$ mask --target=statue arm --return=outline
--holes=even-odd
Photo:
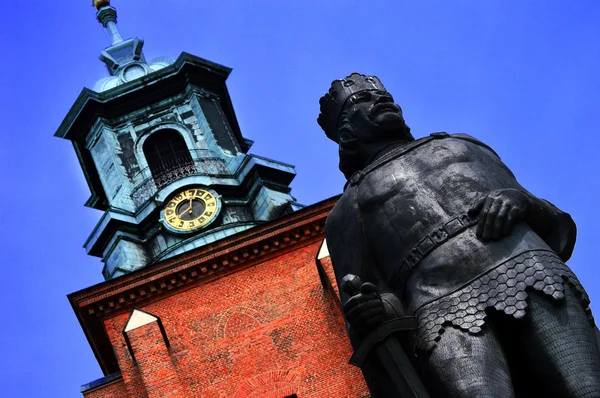
[[[346,192],[327,218],[325,233],[341,299],[344,306],[344,316],[348,333],[354,352],[351,362],[360,367],[369,389],[374,397],[398,397],[402,396],[429,397],[406,353],[411,349],[403,346],[403,335],[398,335],[403,329],[395,329],[393,334],[378,334],[378,332],[389,333],[389,326],[409,325],[399,322],[390,324],[385,321],[404,317],[403,305],[397,296],[390,292],[382,278],[378,274],[375,261],[371,255],[367,239],[363,231],[361,216],[355,198],[349,201]],[[379,327],[387,325],[388,329]],[[357,284],[351,282],[353,278]]]
[[[563,212],[549,202],[536,197],[520,186],[500,189],[485,193],[469,210],[470,214],[478,216],[476,235],[484,241],[501,239],[503,236],[507,235],[516,223],[525,222],[566,262],[572,254],[576,238],[576,226],[569,214]]]
[[[347,197],[343,195],[328,216],[325,228],[325,235],[335,275],[341,302],[343,304],[347,303],[351,296],[341,288],[343,284],[342,280],[346,275],[350,274],[358,276],[364,280],[362,273],[362,262],[365,257],[363,252],[361,239],[362,235],[362,229],[353,207]],[[354,348],[360,346],[360,338],[355,332],[354,334],[344,312],[344,317],[349,337]]]
[[[562,211],[548,201],[538,198],[526,191],[529,195],[531,200],[531,205],[525,220],[536,233],[565,261],[569,259],[573,251],[576,239],[576,226],[570,215]]]
[[[523,193],[528,197],[529,202],[523,212],[523,219],[550,247],[554,251],[566,262],[571,256],[574,248],[576,238],[576,225],[569,214],[560,210],[551,203],[532,194],[524,188],[517,182],[518,186]],[[456,136],[460,138],[479,143],[489,150],[488,154],[492,162],[496,162],[503,168],[516,180],[516,178],[510,169],[501,161],[499,157],[491,148],[472,137],[465,134],[457,134]]]
[[[371,314],[375,318],[379,317],[381,311],[385,311],[385,319],[398,317],[404,314],[403,306],[399,298],[387,289],[386,284],[379,275],[377,268],[368,246],[368,241],[364,235],[359,210],[354,197],[355,193],[350,187],[333,209],[327,219],[325,230],[326,239],[334,270],[341,301],[344,305],[344,314],[348,331],[352,344],[355,348],[359,346],[366,329],[370,329],[376,320],[365,316]],[[375,291],[360,297],[352,295],[342,289],[343,283],[343,278],[349,274],[356,275],[366,284],[372,283]],[[364,300],[377,301],[381,304],[372,303],[365,306],[356,304]],[[373,305],[381,309],[370,312],[364,309]],[[359,328],[354,331],[349,321]],[[379,313],[376,317],[375,312]]]
[[[530,199],[530,205],[525,215],[524,221],[560,256],[563,261],[567,261],[571,256],[575,245],[577,232],[576,225],[569,214],[564,212],[548,201],[537,197],[523,187],[517,182],[521,189]],[[502,164],[516,180],[516,178],[510,169],[500,161]]]
[[[347,202],[346,197],[342,197],[338,202],[326,220],[325,235],[333,266],[340,297],[342,303],[344,303],[351,297],[341,289],[343,276],[350,274],[356,275],[364,280],[362,273],[362,262],[365,257],[362,248],[363,242],[361,242],[362,233],[362,229],[355,214],[355,210]]]

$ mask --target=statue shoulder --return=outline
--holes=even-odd
[[[500,159],[500,156],[488,145],[476,138],[468,134],[464,133],[458,133],[450,135],[450,137],[470,142],[486,149],[490,151],[497,157]]]

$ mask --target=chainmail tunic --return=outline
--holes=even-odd
[[[451,326],[472,334],[480,333],[486,317],[485,310],[493,308],[517,319],[525,318],[527,306],[527,290],[534,290],[558,300],[564,300],[564,282],[570,283],[576,290],[582,306],[593,326],[594,322],[589,305],[591,301],[578,279],[569,268],[554,252],[545,250],[533,250],[521,254],[501,264],[455,292],[423,306],[416,311],[418,327],[415,337],[415,348],[427,351],[433,349],[441,338],[445,327]]]

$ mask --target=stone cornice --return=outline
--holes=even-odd
[[[104,328],[102,321],[119,313],[130,311],[135,307],[141,307],[153,301],[176,293],[182,290],[214,280],[319,240],[323,238],[326,217],[339,197],[334,197],[302,209],[296,212],[181,255],[144,268],[130,274],[98,284],[68,295],[69,300],[77,316],[95,355],[105,375],[119,371],[112,347]]]

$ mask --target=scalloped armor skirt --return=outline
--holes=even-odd
[[[421,307],[415,313],[418,324],[414,342],[415,349],[428,351],[434,348],[441,338],[445,327],[453,327],[474,335],[480,333],[485,322],[487,309],[495,309],[515,318],[520,319],[526,316],[528,289],[541,292],[555,300],[564,300],[564,283],[569,283],[575,288],[582,307],[587,314],[591,324],[595,324],[589,307],[590,301],[588,296],[578,279],[566,264],[552,251],[536,250],[523,253],[499,265],[457,291]]]

